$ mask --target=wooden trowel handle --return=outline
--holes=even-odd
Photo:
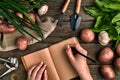
[[[70,0],[66,0],[66,1],[63,6],[62,11],[63,14],[66,10],[70,2]]]
[[[79,14],[80,9],[81,5],[81,0],[77,0],[76,4],[76,8],[75,13]]]

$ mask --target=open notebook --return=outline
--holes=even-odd
[[[67,55],[65,51],[66,45],[69,44],[78,43],[78,42],[77,38],[73,37],[71,38],[70,38],[61,42],[55,44],[50,46],[50,47],[34,52],[29,54],[22,57],[21,58],[25,68],[27,71],[34,65],[40,63],[42,60],[47,66],[48,77],[49,79],[47,80],[70,80],[78,76],[76,72],[70,63],[68,59]]]

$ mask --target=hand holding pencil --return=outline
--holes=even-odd
[[[81,79],[82,80],[93,80],[90,74],[86,59],[87,58],[79,54],[74,55],[73,51],[72,53],[72,48],[76,49],[79,53],[81,53],[86,56],[87,56],[87,51],[80,46],[80,44],[70,44],[72,45],[67,45],[66,52],[70,62],[71,62],[72,66],[74,67],[76,71],[79,75]],[[86,76],[87,76],[87,77],[86,78]]]

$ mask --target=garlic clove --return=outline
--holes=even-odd
[[[108,44],[110,40],[108,33],[105,31],[103,31],[99,33],[98,39],[100,44],[104,46]]]
[[[38,9],[38,14],[41,16],[47,13],[48,9],[48,5],[44,5]]]

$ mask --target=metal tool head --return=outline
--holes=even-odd
[[[14,65],[14,67],[18,68],[18,59],[13,57],[9,57],[8,59],[10,62],[10,64]]]
[[[81,23],[81,19],[83,19],[79,16],[76,21],[76,24],[74,30],[80,29],[79,28]]]
[[[79,14],[75,14],[70,17],[70,22],[71,28],[73,31],[77,30],[80,26],[81,21],[81,17],[79,16],[77,15]]]
[[[62,25],[64,13],[61,13],[59,17],[58,15],[58,21],[57,25],[63,26]]]
[[[15,67],[11,67],[13,68],[10,68],[2,74],[0,75],[0,79],[1,78],[11,72],[17,69]]]
[[[18,64],[19,66],[18,59],[13,57],[10,57],[7,59],[0,58],[1,61],[4,61],[4,65],[8,68],[8,70],[4,72],[4,73],[0,75],[0,79],[1,78],[7,74],[17,69],[18,69]]]

